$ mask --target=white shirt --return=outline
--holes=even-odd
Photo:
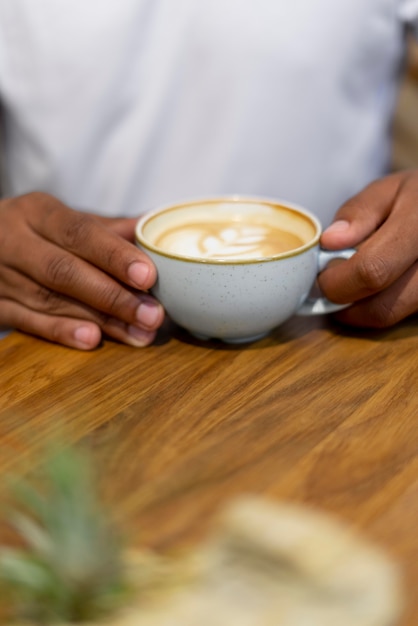
[[[3,190],[9,195],[36,190],[48,191],[75,207],[111,215],[136,215],[157,205],[189,198],[236,193],[280,198],[296,202],[317,213],[326,226],[340,204],[370,181],[386,172],[389,163],[391,121],[403,58],[405,25],[418,22],[418,0],[0,0],[0,97],[5,125]]]

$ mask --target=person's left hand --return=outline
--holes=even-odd
[[[344,323],[356,326],[382,328],[390,326],[418,311],[418,171],[409,171],[390,175],[374,182],[342,206],[336,215],[334,223],[322,233],[321,244],[324,248],[333,250],[349,247],[358,247],[358,252],[349,260],[331,264],[319,275],[318,283],[325,296],[336,303],[352,303],[350,307],[338,313],[337,318]]]

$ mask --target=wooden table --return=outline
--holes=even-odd
[[[410,601],[403,626],[417,626],[418,617],[418,527],[418,320],[411,320],[385,332],[350,331],[319,319],[295,318],[264,340],[242,348],[216,343],[199,343],[177,329],[172,335],[163,332],[155,346],[139,350],[108,341],[95,352],[81,353],[16,333],[0,342],[0,473],[23,472],[42,460],[46,443],[59,437],[69,441],[83,441],[94,450],[107,495],[136,531],[137,541],[160,548],[189,543],[204,532],[211,514],[223,500],[239,492],[260,492],[279,498],[307,502],[336,513],[363,530],[365,534],[388,549],[403,564]]]

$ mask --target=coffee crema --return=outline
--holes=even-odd
[[[296,249],[304,245],[303,239],[297,235],[272,225],[247,221],[219,221],[202,223],[197,221],[192,223],[182,224],[174,224],[158,234],[153,240],[153,244],[166,253],[197,258],[223,260],[248,259],[270,257]]]

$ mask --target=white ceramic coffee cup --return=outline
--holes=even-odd
[[[249,342],[261,338],[295,314],[302,315],[326,314],[349,306],[332,303],[325,298],[309,298],[309,294],[319,273],[332,258],[347,259],[356,252],[352,249],[325,251],[320,248],[321,225],[317,217],[305,209],[287,202],[235,196],[200,200],[163,207],[143,215],[136,225],[136,244],[149,256],[156,266],[158,277],[152,292],[161,303],[172,320],[201,339],[218,338],[231,343]],[[301,238],[300,244],[289,250],[263,256],[246,244],[239,259],[227,254],[222,258],[208,258],[199,251],[187,249],[187,240],[175,241],[174,250],[161,247],[159,240],[182,224],[196,223],[204,228],[209,224],[210,228],[219,221],[231,223],[232,239],[235,226],[247,221],[274,226]]]

